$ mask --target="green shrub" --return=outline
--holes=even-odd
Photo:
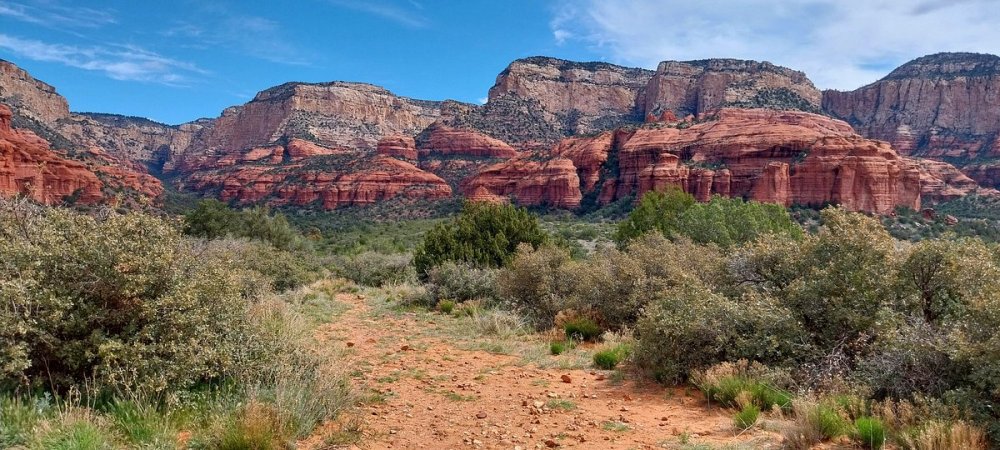
[[[449,222],[440,224],[428,232],[414,254],[414,264],[418,274],[423,278],[434,267],[449,261],[456,262],[464,262],[479,267],[501,267],[506,265],[512,260],[519,244],[526,243],[536,248],[548,240],[546,233],[540,228],[537,218],[525,209],[507,205],[497,205],[480,202],[468,202],[461,214]]]
[[[548,246],[535,249],[528,245],[519,246],[516,256],[508,268],[502,269],[497,278],[500,297],[510,302],[512,307],[528,317],[537,328],[544,329],[553,326],[556,314],[570,307],[570,298],[574,289],[573,282],[574,278],[568,275],[572,273],[572,263],[569,253],[564,249]]]
[[[668,238],[675,239],[683,236],[702,244],[714,244],[724,248],[753,241],[762,236],[774,234],[784,235],[797,239],[803,237],[802,229],[793,221],[786,208],[778,205],[717,196],[707,203],[696,203],[694,197],[675,187],[669,187],[663,192],[649,191],[625,220],[620,223],[615,237],[620,247],[645,234],[655,231]]]
[[[25,445],[29,442],[38,426],[50,412],[51,405],[49,397],[42,397],[29,402],[17,397],[11,398],[0,394],[0,448],[17,448]]]
[[[669,289],[659,293],[636,326],[637,345],[635,355],[637,366],[664,383],[685,381],[693,369],[703,369],[720,362],[744,359],[780,366],[790,360],[802,350],[794,344],[805,339],[803,332],[788,310],[769,298],[751,295],[735,300],[724,297],[697,284]]]
[[[282,250],[291,250],[306,246],[306,241],[298,230],[294,228],[282,214],[271,214],[269,210],[261,206],[244,210],[232,210],[225,203],[212,199],[207,199],[199,202],[196,208],[185,215],[184,233],[189,235],[211,239],[226,237],[246,238],[264,241]]]
[[[448,315],[452,314],[456,304],[454,301],[448,300],[442,300],[438,302],[438,309],[444,314]]]
[[[255,272],[263,275],[272,289],[282,292],[299,287],[314,281],[318,278],[318,268],[311,254],[304,252],[293,252],[278,249],[264,242],[241,239],[225,238],[209,241],[194,241],[188,242],[192,252],[201,254],[203,258],[216,259],[236,269]]]
[[[586,317],[580,316],[567,321],[564,325],[564,331],[567,338],[572,339],[586,341],[594,341],[602,335],[603,331],[600,326],[591,319]]]
[[[390,255],[372,252],[366,252],[357,255],[340,259],[337,270],[338,274],[361,285],[375,287],[380,287],[387,284],[400,284],[416,280],[416,274],[411,263],[412,258],[408,255],[402,254]]]
[[[683,192],[680,188],[671,186],[662,192],[654,191],[646,192],[639,202],[626,219],[619,223],[615,236],[615,241],[622,247],[626,246],[630,241],[652,231],[658,231],[663,235],[669,238],[674,236],[680,216],[696,203],[694,197]]]
[[[0,347],[5,363],[0,369],[0,385],[66,389],[90,379],[115,388],[137,388],[157,392],[181,388],[199,382],[218,378],[246,364],[244,348],[254,337],[246,319],[250,306],[268,290],[266,280],[224,255],[207,255],[188,245],[175,228],[160,219],[138,213],[112,214],[102,220],[60,209],[20,211],[0,207],[0,283]]]
[[[734,415],[733,420],[735,428],[741,431],[748,430],[757,424],[758,418],[761,410],[756,406],[752,404],[749,404],[744,406],[741,410]]]
[[[615,368],[630,355],[630,348],[622,343],[613,347],[600,350],[594,354],[593,359],[594,365],[599,368],[605,370],[611,370]]]
[[[836,409],[826,405],[820,404],[815,406],[809,413],[808,419],[815,428],[819,435],[825,440],[831,440],[847,434],[849,429],[849,425]]]
[[[864,448],[877,450],[883,448],[886,442],[887,435],[885,426],[880,419],[868,417],[862,417],[855,420],[855,427],[858,440]]]
[[[112,441],[109,437],[111,433],[99,424],[97,418],[87,411],[75,409],[62,413],[51,427],[36,436],[35,441],[29,446],[33,448],[51,450],[105,450],[113,448]]]
[[[478,299],[490,301],[497,299],[497,270],[490,268],[478,268],[465,263],[457,263],[449,261],[430,269],[428,273],[426,287],[431,298],[436,300],[447,299],[461,302]]]
[[[558,355],[563,354],[566,349],[566,343],[559,341],[555,341],[550,343],[550,354],[554,355]]]

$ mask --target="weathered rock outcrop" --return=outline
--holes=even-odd
[[[803,73],[766,62],[726,59],[711,59],[685,62],[669,61],[661,62],[645,90],[644,113],[658,117],[665,112],[671,112],[678,117],[701,114],[724,107],[755,108],[767,108],[819,112],[823,95]]]
[[[261,202],[273,205],[311,206],[329,209],[345,206],[369,204],[398,197],[429,200],[445,198],[452,196],[452,190],[445,181],[433,174],[421,170],[412,164],[382,155],[359,158],[354,155],[327,155],[305,158],[295,163],[276,165],[253,165],[237,166],[230,170],[210,170],[198,172],[188,178],[188,189],[217,192],[221,200],[249,204]]]
[[[123,160],[134,162],[138,166],[159,170],[170,161],[189,147],[195,135],[203,126],[197,122],[176,126],[171,126],[155,122],[144,118],[92,113],[78,113],[62,119],[55,126],[56,130],[67,139],[80,146],[100,149]]]
[[[545,161],[539,161],[526,157],[514,159],[484,168],[474,177],[463,183],[461,190],[464,194],[476,200],[495,201],[506,198],[514,198],[521,205],[544,205],[559,208],[574,209],[580,206],[582,195],[580,188],[580,181],[574,165],[569,159],[556,157]]]
[[[226,109],[218,119],[198,135],[187,153],[224,152],[237,152],[260,146],[271,145],[284,139],[297,138],[310,141],[331,148],[374,150],[382,137],[393,134],[415,135],[440,117],[439,103],[399,97],[380,87],[359,83],[332,82],[315,84],[289,83],[262,91],[250,103]]]
[[[607,129],[626,121],[641,121],[643,93],[652,74],[649,70],[630,68],[599,62],[583,63],[544,57],[533,57],[514,61],[497,77],[496,84],[489,90],[489,101],[493,102],[507,95],[536,100],[547,115],[546,119],[552,128],[569,135]]]
[[[888,141],[902,154],[948,161],[957,165],[982,184],[993,187],[1000,186],[999,170],[991,169],[994,165],[1000,166],[1000,75],[1000,56],[964,53],[944,53],[919,58],[900,67],[881,80],[851,92],[825,91],[823,99],[824,110],[846,121],[867,137]]]
[[[45,124],[51,124],[70,115],[68,103],[62,96],[58,94],[53,86],[38,80],[33,77],[26,71],[7,61],[0,60],[0,101],[11,107],[14,113],[19,113],[29,118]]]
[[[417,136],[416,143],[420,157],[452,157],[459,156],[483,158],[511,158],[518,155],[516,150],[506,143],[502,141],[472,130],[462,129],[456,129],[440,123],[435,123],[426,128],[421,134]]]
[[[416,160],[418,157],[418,152],[416,146],[415,139],[410,136],[397,134],[382,138],[377,145],[377,154],[384,155],[407,160]]]
[[[101,153],[80,155],[77,160],[68,159],[64,154],[50,148],[49,143],[29,130],[11,128],[12,113],[7,106],[0,104],[0,196],[24,195],[44,204],[56,204],[68,201],[84,204],[98,203],[125,189],[138,192],[146,197],[158,197],[163,190],[158,181],[146,175],[115,165],[110,156]]]
[[[519,158],[492,166],[462,185],[466,195],[513,197],[520,203],[568,207],[580,204],[580,199],[593,195],[602,204],[672,185],[679,186],[704,201],[715,195],[734,196],[787,205],[797,204],[806,205],[840,204],[849,209],[889,214],[898,206],[919,209],[922,194],[944,199],[964,189],[974,189],[965,178],[948,171],[947,165],[926,167],[898,155],[887,143],[869,140],[857,135],[846,123],[811,113],[762,109],[724,109],[702,115],[699,122],[687,128],[658,124],[603,133],[593,137],[567,139],[554,147],[549,159]],[[570,169],[577,175],[578,189],[566,188]],[[554,180],[552,192],[539,191],[548,179]],[[519,180],[528,180],[525,185],[518,184]]]

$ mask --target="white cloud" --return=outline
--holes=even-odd
[[[161,35],[171,39],[174,46],[203,50],[215,47],[219,47],[266,61],[289,65],[309,65],[314,56],[288,40],[280,24],[273,20],[256,16],[242,14],[237,11],[233,11],[223,4],[209,3],[202,6],[196,22],[191,21],[175,22],[166,29],[160,32]]]
[[[36,40],[24,39],[0,33],[0,48],[23,57],[37,61],[54,62],[81,69],[100,72],[113,79],[121,80],[151,82],[169,85],[181,85],[189,83],[192,75],[203,75],[207,73],[194,65],[165,57],[138,47],[112,45],[83,47],[79,46],[49,43]]]
[[[116,23],[116,19],[112,11],[79,6],[66,6],[57,1],[51,0],[38,0],[29,4],[16,2],[6,2],[0,3],[0,15],[24,22],[51,28],[98,28],[105,25]]]
[[[429,21],[422,15],[416,11],[401,7],[391,2],[383,0],[327,0],[333,5],[371,14],[410,28],[424,28],[429,25]],[[409,2],[412,8],[419,11],[423,9],[423,5],[417,2]]]
[[[661,60],[686,60],[724,57],[765,60],[806,72],[819,88],[853,89],[881,78],[893,67],[915,57],[945,51],[997,52],[1000,48],[1000,11],[995,0],[700,0],[562,0],[556,7],[550,24],[555,42],[574,40],[586,43],[618,63],[651,67]]]

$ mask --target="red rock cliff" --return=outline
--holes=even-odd
[[[879,81],[851,92],[824,91],[823,106],[826,111],[850,123],[864,136],[889,141],[901,154],[944,160],[955,163],[979,182],[992,187],[1000,186],[1000,171],[990,169],[1000,165],[1000,61],[998,56],[963,53],[947,53],[922,57],[903,65]]]
[[[102,199],[102,184],[95,174],[82,163],[65,159],[50,149],[48,142],[26,130],[16,130],[11,128],[12,112],[7,106],[0,104],[0,196],[7,197],[18,195],[24,195],[44,204],[56,204],[62,202],[66,197],[75,196],[80,203],[96,203]]]
[[[887,143],[860,138],[846,123],[816,114],[762,109],[722,109],[686,129],[657,124],[637,129],[603,133],[594,137],[567,139],[554,147],[549,161],[516,159],[493,166],[462,185],[465,194],[511,196],[524,204],[575,205],[585,195],[596,195],[600,204],[672,185],[680,186],[704,202],[714,195],[736,196],[786,205],[798,204],[807,205],[839,204],[850,209],[889,214],[899,205],[918,209],[922,195],[951,195],[956,184],[944,167],[929,171],[913,161],[900,157]],[[579,180],[578,189],[566,188],[565,182],[573,171]],[[546,186],[546,180],[553,180],[552,192],[540,193],[536,186]],[[519,185],[518,180],[529,180],[526,187]],[[935,184],[922,185],[922,179]]]

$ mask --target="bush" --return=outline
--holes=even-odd
[[[438,302],[437,307],[442,313],[448,315],[452,314],[456,304],[454,301],[448,300],[442,300]]]
[[[390,255],[372,252],[366,252],[357,255],[341,259],[337,270],[338,274],[361,285],[375,287],[380,287],[387,284],[400,284],[416,280],[416,274],[411,264],[412,258],[405,254],[398,254]]]
[[[53,388],[62,391],[87,380],[96,380],[108,387],[163,392],[222,377],[247,363],[242,349],[255,338],[246,319],[250,307],[267,291],[265,279],[223,257],[195,252],[171,225],[155,217],[134,213],[109,216],[101,220],[59,209],[20,211],[7,207],[0,209],[0,317],[0,345],[6,361],[0,369],[0,385]]]
[[[669,238],[674,237],[681,215],[696,203],[694,197],[683,192],[680,188],[672,186],[662,192],[654,191],[646,192],[627,218],[620,223],[615,235],[615,240],[621,248],[637,238],[652,231],[657,231]]]
[[[783,235],[798,239],[802,237],[802,229],[793,221],[786,208],[778,205],[717,196],[707,203],[696,203],[694,197],[675,187],[669,187],[665,192],[647,192],[627,219],[620,223],[615,238],[621,248],[642,235],[655,231],[670,239],[685,237],[702,244],[714,244],[724,248],[749,242],[766,235]]]
[[[570,307],[569,300],[574,288],[573,283],[571,258],[567,251],[556,247],[546,246],[536,249],[528,245],[519,246],[516,256],[510,266],[500,271],[497,279],[500,297],[510,302],[512,307],[528,317],[537,328],[544,329],[552,326],[557,313]]]
[[[465,263],[446,262],[441,265],[433,268],[429,271],[426,285],[430,296],[436,300],[447,299],[461,302],[479,299],[490,301],[497,299],[497,270],[489,268],[477,268]]]
[[[876,418],[866,417],[862,417],[855,420],[856,437],[863,447],[877,450],[883,448],[886,442],[887,436],[885,426],[882,421]]]
[[[427,233],[423,241],[414,253],[414,264],[418,274],[422,277],[426,276],[431,268],[447,262],[464,262],[477,267],[503,267],[512,260],[519,244],[526,243],[536,248],[548,240],[546,233],[540,228],[537,218],[525,209],[507,205],[497,205],[480,202],[468,202],[461,214],[451,221],[438,225]]]
[[[769,298],[750,295],[738,300],[732,300],[714,293],[696,284],[666,290],[658,295],[636,326],[637,346],[635,356],[637,366],[651,374],[660,382],[681,382],[687,379],[692,370],[702,369],[721,362],[746,359],[779,366],[794,358],[801,349],[794,344],[805,339],[804,333],[789,311]]]
[[[264,242],[231,238],[226,238],[217,240],[203,241],[189,240],[185,245],[191,248],[187,251],[208,259],[214,259],[236,269],[255,272],[263,275],[272,289],[282,292],[309,284],[317,279],[319,269],[311,254],[300,252],[295,253],[278,249]]]
[[[226,237],[246,238],[259,240],[269,243],[275,247],[284,250],[300,249],[307,244],[298,230],[294,228],[282,214],[271,215],[270,211],[262,206],[244,210],[232,210],[225,203],[212,199],[207,199],[199,202],[196,208],[185,215],[184,234],[211,239]]]
[[[615,368],[624,360],[629,356],[630,350],[628,346],[620,344],[613,347],[604,349],[599,351],[594,354],[593,359],[594,365],[599,368],[605,370],[611,370]]]
[[[506,337],[524,334],[526,327],[526,323],[523,318],[512,312],[492,308],[490,309],[479,309],[473,310],[472,316],[472,323],[480,335]]]
[[[756,406],[752,404],[747,404],[738,412],[733,416],[734,427],[741,431],[747,430],[755,426],[757,423],[760,412],[760,409]]]
[[[790,412],[792,404],[792,394],[775,386],[788,383],[786,375],[782,372],[770,369],[758,363],[751,363],[745,360],[740,360],[735,362],[724,362],[713,366],[705,370],[692,371],[691,380],[706,396],[709,401],[716,401],[723,405],[732,407],[741,406],[739,401],[748,401],[766,412],[776,407]]]
[[[566,348],[566,343],[558,341],[550,342],[550,354],[555,355],[559,355],[565,352]]]
[[[567,338],[586,341],[593,341],[600,337],[603,332],[599,325],[589,318],[580,316],[567,321],[564,325],[564,331]]]

